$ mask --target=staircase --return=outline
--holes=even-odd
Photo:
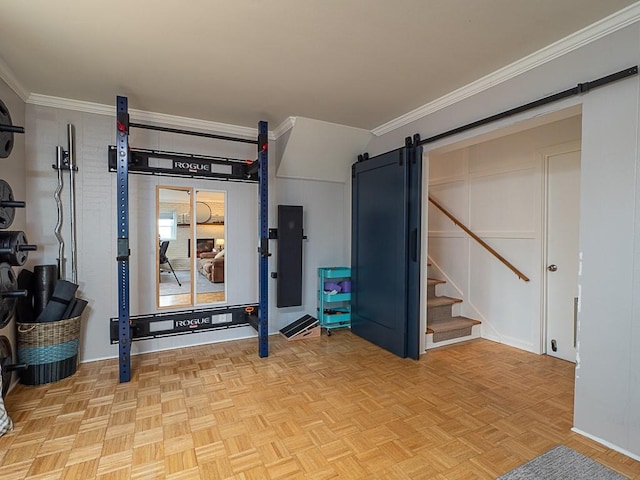
[[[462,299],[436,295],[436,286],[447,282],[437,279],[427,278],[427,348],[437,346],[453,343],[479,337],[478,332],[473,333],[473,326],[481,324],[480,321],[461,316],[453,316],[452,312],[454,305],[462,302]]]

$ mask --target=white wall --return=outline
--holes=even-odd
[[[594,93],[584,98],[584,119],[581,197],[580,247],[582,252],[582,265],[578,345],[579,359],[576,375],[575,428],[620,446],[640,456],[640,287],[640,176],[638,137],[640,123],[638,108],[640,99],[638,78]]]
[[[57,181],[56,171],[50,167],[55,160],[55,145],[67,148],[66,123],[75,124],[77,135],[76,146],[79,169],[76,188],[77,200],[78,263],[79,295],[90,302],[84,317],[84,328],[81,343],[81,361],[117,356],[117,345],[110,345],[109,318],[117,316],[116,223],[116,175],[107,171],[107,147],[115,142],[115,117],[33,105],[26,107],[27,124],[26,187],[29,204],[27,222],[30,241],[40,244],[40,249],[29,257],[29,266],[46,263],[56,263],[58,248],[54,233],[57,216],[53,194]],[[156,261],[155,213],[156,185],[190,186],[205,190],[227,191],[226,256],[227,304],[231,305],[258,302],[257,212],[258,208],[257,184],[135,175],[129,177],[130,246],[132,253],[130,266],[132,315],[157,312],[155,295]],[[219,141],[194,137],[132,129],[130,145],[134,147],[247,159],[256,158],[255,145]],[[132,353],[219,341],[257,335],[251,327],[233,329],[137,342],[133,344]],[[64,202],[66,257],[70,258],[68,191],[66,187],[62,194]],[[66,273],[70,277],[70,265]]]
[[[345,218],[348,212],[350,202],[345,201],[345,185],[341,183],[306,180],[300,180],[277,178],[275,199],[279,205],[303,205],[303,230],[308,239],[303,241],[303,285],[302,306],[277,309],[272,318],[272,324],[279,329],[285,326],[305,314],[311,315],[317,318],[317,267],[349,265],[344,242]],[[270,289],[270,302],[275,306],[276,280],[271,280]],[[273,244],[272,249],[276,258],[277,245]],[[278,219],[274,216],[271,223],[276,224]]]
[[[542,278],[543,161],[542,151],[548,147],[580,139],[582,119],[578,116],[485,142],[440,154],[433,152],[430,156],[429,194],[527,276],[531,281],[524,282],[429,203],[429,254],[433,268],[446,276],[448,283],[440,287],[440,293],[464,299],[460,306],[462,315],[482,320],[481,336],[536,353],[542,352],[540,331],[541,313],[540,307]]]
[[[626,452],[640,457],[640,381],[638,370],[640,363],[640,281],[638,277],[640,250],[638,207],[638,109],[639,78],[636,76],[585,94],[512,117],[426,146],[430,150],[583,102],[581,217],[582,283],[579,340],[580,367],[577,371],[574,421],[576,429]],[[374,139],[367,148],[371,155],[402,146],[404,138],[417,132],[424,138],[479,119],[640,63],[640,25],[633,24],[481,92],[387,134]],[[600,288],[611,295],[598,294]]]
[[[53,196],[57,180],[55,169],[51,169],[56,145],[66,146],[66,124],[73,123],[76,128],[79,171],[77,177],[79,276],[79,295],[90,301],[85,318],[81,349],[82,362],[117,356],[117,346],[109,343],[109,319],[117,316],[116,223],[116,176],[107,171],[107,147],[115,141],[115,117],[33,105],[27,105],[27,120],[31,134],[27,138],[28,195],[33,206],[29,218],[35,241],[42,245],[41,249],[30,257],[29,266],[45,263],[56,263],[57,244],[53,231],[56,221],[56,208]],[[225,226],[227,294],[226,305],[258,302],[258,240],[257,223],[258,207],[257,184],[135,175],[129,176],[131,271],[131,315],[156,313],[155,288],[156,263],[155,214],[156,185],[188,186],[205,190],[221,190],[227,193],[227,218]],[[276,178],[274,164],[278,145],[270,143],[270,227],[277,227],[277,204],[303,205],[303,227],[308,239],[303,244],[303,306],[279,309],[275,307],[276,280],[270,279],[269,330],[272,334],[306,313],[316,316],[317,267],[343,264],[348,260],[345,242],[345,215],[348,210],[343,183]],[[255,159],[255,146],[133,129],[130,142],[131,147]],[[255,336],[255,331],[250,326],[234,329],[134,342],[132,354],[155,350]],[[276,271],[277,241],[270,241],[270,271]],[[68,216],[63,232],[69,257]],[[68,191],[62,193],[66,207]]]
[[[19,134],[14,134],[14,146],[11,154],[6,158],[0,158],[0,178],[8,183],[12,189],[15,200],[26,201],[25,161],[25,135]],[[25,126],[25,104],[0,78],[0,98],[8,109],[14,125]],[[29,242],[34,244],[34,239],[27,227],[26,220],[26,211],[35,208],[28,202],[26,209],[16,209],[14,223],[9,227],[9,231],[25,231]],[[6,327],[0,330],[0,336],[7,336],[11,343],[14,355],[14,360],[17,360],[15,328],[15,316]],[[12,267],[15,275],[17,276],[22,267]]]

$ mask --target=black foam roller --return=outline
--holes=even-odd
[[[53,294],[56,282],[58,278],[58,270],[57,265],[38,265],[34,267],[32,280],[33,302],[33,309],[36,317],[44,310],[51,297]]]

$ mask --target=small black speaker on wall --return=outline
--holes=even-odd
[[[277,307],[302,306],[302,272],[303,206],[278,205],[277,262]]]

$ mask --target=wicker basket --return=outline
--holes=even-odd
[[[77,366],[81,321],[81,316],[68,319],[43,323],[23,323],[17,322],[17,350],[19,362],[27,365],[27,369],[20,372],[20,379],[23,384],[30,385],[39,385],[58,381],[75,373]]]

